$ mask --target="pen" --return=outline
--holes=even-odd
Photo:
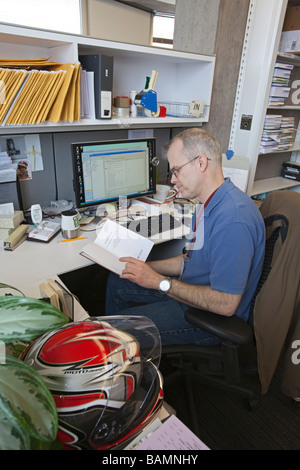
[[[61,240],[61,242],[66,242],[80,240],[86,239],[88,237],[79,237],[81,238],[77,238],[69,239]]]

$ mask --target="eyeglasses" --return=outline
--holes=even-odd
[[[188,161],[179,167],[178,168],[174,168],[169,170],[169,175],[174,177],[177,178],[180,170],[185,166],[199,158],[200,154],[193,159]],[[211,160],[211,159],[207,157],[207,160]]]

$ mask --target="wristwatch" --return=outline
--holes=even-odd
[[[159,282],[158,289],[160,293],[165,294],[170,290],[171,286],[171,279],[170,277],[166,277]]]

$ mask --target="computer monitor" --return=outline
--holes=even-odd
[[[155,191],[156,171],[155,167],[152,163],[155,156],[155,146],[156,142],[155,138],[146,138],[144,139],[130,139],[94,142],[84,142],[71,144],[72,151],[74,182],[75,200],[77,209],[83,209],[87,207],[94,206],[110,202],[117,201],[121,198],[132,198],[153,195]]]

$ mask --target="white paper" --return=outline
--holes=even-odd
[[[90,71],[86,71],[86,78],[88,94],[88,118],[91,119],[95,119],[95,101],[94,82],[94,72]]]
[[[156,430],[145,439],[140,446],[136,447],[136,450],[207,450],[211,450],[188,428],[174,415],[172,415]]]
[[[234,184],[240,189],[244,192],[246,191],[247,187],[248,174],[248,170],[227,167],[223,167],[223,173],[225,178],[229,177]]]
[[[81,254],[91,259],[97,263],[120,275],[124,268],[125,263],[119,261],[119,258],[124,257],[132,257],[144,261],[146,260],[152,248],[154,243],[150,240],[141,236],[110,220],[107,220],[103,225],[95,241],[85,246]]]
[[[0,183],[3,183],[16,181],[17,177],[17,174],[15,169],[4,169],[0,171]]]
[[[0,215],[13,215],[14,213],[14,204],[12,202],[8,203],[0,204]]]

